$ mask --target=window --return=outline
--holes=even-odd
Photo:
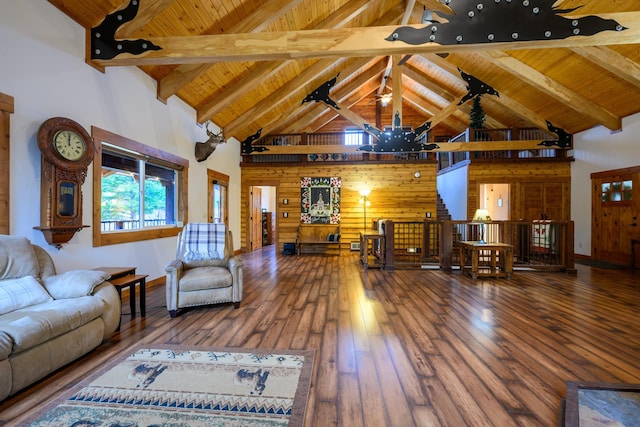
[[[603,203],[610,202],[619,203],[632,201],[632,197],[633,189],[632,180],[613,180],[610,182],[603,182],[601,188],[601,199]]]
[[[359,128],[346,128],[344,134],[344,145],[359,145],[357,146],[363,145],[363,140],[364,132]]]
[[[208,217],[210,222],[219,223],[225,223],[228,227],[228,191],[229,179],[228,175],[217,172],[211,170],[207,170],[208,182],[208,192],[210,201],[208,211]]]
[[[186,216],[186,179],[188,168],[188,161],[173,155],[97,128],[92,128],[92,135],[96,144],[97,151],[93,162],[94,214],[94,246],[98,246],[172,236],[177,234]]]

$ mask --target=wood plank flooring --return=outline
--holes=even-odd
[[[17,425],[30,412],[87,375],[111,357],[143,342],[206,346],[232,346],[285,349],[317,349],[305,426],[557,426],[561,398],[565,396],[567,380],[640,383],[640,271],[604,269],[576,265],[579,274],[516,272],[511,280],[495,279],[473,280],[456,272],[448,274],[435,270],[363,270],[354,252],[336,256],[311,255],[281,256],[270,246],[242,256],[244,260],[244,297],[240,310],[224,304],[188,310],[171,320],[164,303],[164,285],[148,290],[146,319],[123,316],[122,330],[90,354],[35,385],[0,404],[0,424]]]

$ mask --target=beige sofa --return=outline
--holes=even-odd
[[[119,325],[121,310],[121,303],[117,292],[113,285],[107,281],[108,274],[91,270],[76,270],[57,275],[52,259],[44,249],[30,243],[26,238],[14,236],[0,235],[0,401],[17,392],[90,351],[112,335]]]

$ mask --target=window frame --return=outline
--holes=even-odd
[[[209,169],[207,169],[207,178],[208,182],[207,186],[208,190],[208,208],[207,217],[209,218],[209,222],[214,222],[214,215],[212,202],[213,200],[214,186],[218,185],[225,188],[225,195],[223,208],[224,212],[222,224],[223,222],[228,228],[229,226],[229,176],[225,174]]]
[[[603,179],[600,185],[600,201],[603,206],[632,206],[633,200],[633,177],[624,175],[626,176],[617,176]],[[620,196],[620,200],[613,200],[613,196],[617,192]],[[631,188],[625,189],[624,184],[628,182],[631,183]],[[608,184],[608,190],[605,191],[604,186]],[[609,196],[605,201],[605,194]],[[625,199],[625,195],[629,195],[629,198]],[[620,186],[616,190],[616,184]]]
[[[188,217],[188,178],[189,160],[180,157],[105,130],[92,126],[91,131],[94,142],[93,180],[93,246],[96,247],[176,236],[182,230],[182,226]],[[178,188],[177,195],[177,209],[176,226],[157,227],[145,229],[111,232],[102,232],[100,225],[102,220],[101,215],[102,191],[102,142],[118,147],[136,152],[144,156],[174,165],[178,173],[177,183]]]

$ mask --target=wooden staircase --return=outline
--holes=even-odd
[[[451,215],[448,210],[446,206],[439,193],[437,193],[437,204],[436,219],[441,220],[449,220],[451,219]]]

